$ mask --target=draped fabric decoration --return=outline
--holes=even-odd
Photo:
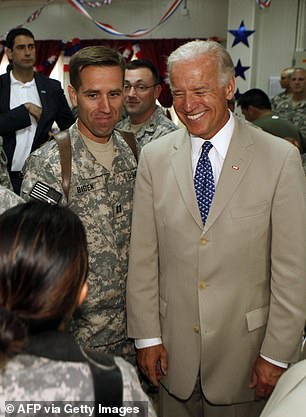
[[[36,49],[36,63],[35,67],[37,72],[42,73],[47,76],[49,76],[56,63],[59,56],[62,50],[62,42],[59,40],[47,40],[43,41],[35,41]]]
[[[69,72],[69,64],[71,56],[79,50],[81,49],[81,42],[79,38],[73,38],[72,41],[66,42],[67,43],[63,44],[64,54],[64,72],[67,73]]]
[[[272,0],[256,0],[256,2],[261,9],[268,8],[270,5]]]
[[[135,38],[143,36],[149,34],[159,26],[167,21],[175,12],[184,0],[174,0],[172,4],[160,19],[157,24],[155,24],[152,28],[148,29],[149,28],[143,29],[138,29],[133,32],[129,34],[119,31],[112,26],[94,19],[91,15],[82,4],[82,0],[67,0],[69,4],[70,4],[80,13],[85,17],[92,21],[94,24],[107,33],[114,36],[120,36],[130,38]]]
[[[111,4],[111,2],[112,0],[94,1],[92,1],[80,0],[80,3],[92,8],[97,8],[102,6]]]

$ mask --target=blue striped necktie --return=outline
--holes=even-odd
[[[210,150],[213,146],[209,140],[205,140],[202,146],[202,151],[196,167],[194,178],[194,183],[198,204],[201,215],[202,220],[204,225],[205,225],[215,190],[215,187],[213,173],[211,163],[209,159],[208,154]]]

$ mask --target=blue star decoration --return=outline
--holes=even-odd
[[[242,78],[245,80],[246,80],[245,74],[244,73],[251,67],[249,66],[243,66],[240,60],[241,59],[239,59],[236,66],[235,67],[235,76],[236,78],[240,76]]]
[[[235,38],[233,42],[232,47],[233,47],[241,42],[242,43],[249,47],[248,38],[251,35],[256,31],[254,30],[246,30],[243,19],[238,30],[231,30],[227,31],[230,32]]]

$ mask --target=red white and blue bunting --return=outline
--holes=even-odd
[[[268,8],[270,5],[272,0],[256,0],[256,2],[261,9]]]
[[[108,24],[100,22],[101,21],[96,20],[91,16],[83,5],[81,0],[67,0],[72,6],[84,16],[91,20],[94,24],[107,33],[111,35],[117,36],[121,36],[129,38],[133,38],[140,37],[146,35],[150,33],[163,23],[165,23],[175,12],[183,1],[184,0],[175,0],[166,12],[161,18],[158,23],[149,29],[138,29],[131,33],[127,33],[121,32],[116,29],[112,26]]]

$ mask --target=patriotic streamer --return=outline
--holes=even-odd
[[[55,0],[46,0],[46,1],[45,5],[44,5],[38,9],[33,12],[26,20],[26,21],[22,24],[17,27],[21,27],[23,26],[27,23],[31,23],[39,17],[44,8],[54,1]]]
[[[37,19],[41,14],[44,8],[54,1],[55,0],[46,0],[44,5],[40,7],[40,8],[36,10],[27,18],[25,22],[17,26],[16,27],[16,28],[20,28],[24,26],[25,24],[30,23],[31,23]],[[5,35],[1,34],[0,37],[2,39],[5,37],[8,32]]]
[[[81,0],[81,3],[86,5],[92,8],[102,7],[101,6],[112,4],[111,3],[112,0],[95,1],[91,1]]]
[[[268,8],[270,5],[272,0],[256,0],[256,2],[261,9]]]
[[[184,0],[175,0],[166,13],[164,14],[156,25],[149,29],[139,29],[135,31],[130,34],[120,32],[110,25],[101,22],[94,19],[87,11],[82,4],[82,1],[78,0],[67,0],[74,8],[84,16],[91,20],[94,24],[107,33],[111,35],[128,37],[129,38],[134,38],[146,35],[153,31],[160,25],[168,20],[172,16],[183,1]]]

